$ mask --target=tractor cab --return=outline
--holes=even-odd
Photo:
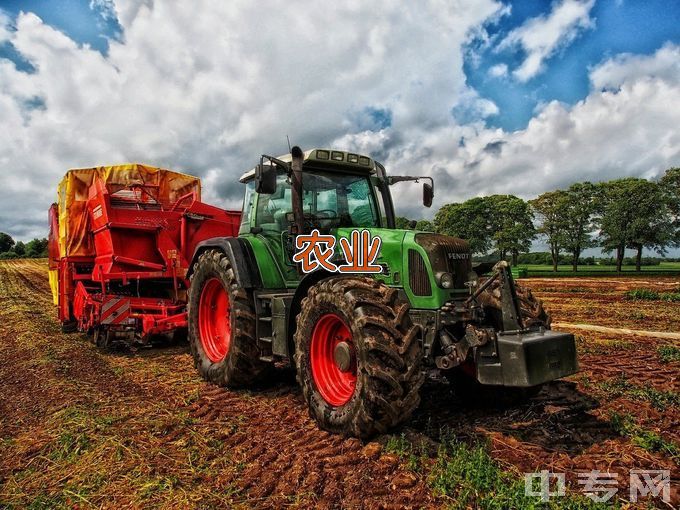
[[[368,229],[374,232],[395,228],[395,216],[389,185],[404,180],[432,179],[413,177],[388,178],[383,166],[368,157],[342,151],[319,149],[313,149],[300,154],[296,159],[293,154],[279,157],[263,156],[259,165],[242,176],[240,181],[246,185],[242,219],[239,234],[250,239],[259,238],[275,255],[273,261],[289,285],[296,286],[299,280],[299,274],[292,259],[294,252],[294,236],[314,230],[337,237],[340,233],[358,229]],[[432,186],[426,183],[424,187],[424,202],[431,204],[433,191]],[[297,176],[291,169],[295,162],[301,169]],[[295,210],[299,203],[298,218]]]

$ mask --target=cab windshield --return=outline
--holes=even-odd
[[[351,175],[332,172],[303,172],[303,210],[305,218],[313,227],[325,229],[343,227],[357,228],[364,227],[381,227],[381,221],[370,176],[363,175]],[[286,230],[292,212],[291,187],[285,174],[279,174],[277,178],[277,191],[271,195],[260,195],[258,199],[256,218],[257,225],[267,230],[276,230],[280,232]]]

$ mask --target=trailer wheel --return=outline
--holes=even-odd
[[[113,333],[109,330],[99,326],[94,328],[93,335],[93,342],[101,351],[105,352],[109,352],[112,347],[112,341]]]
[[[78,322],[74,320],[69,320],[62,322],[61,327],[61,329],[62,333],[67,334],[74,333],[78,331]]]
[[[419,337],[420,329],[413,325],[408,314],[409,304],[398,300],[397,291],[369,278],[353,277],[339,277],[325,280],[313,286],[302,303],[295,335],[297,376],[312,417],[327,431],[360,437],[367,437],[384,432],[408,418],[420,403],[419,390],[424,380],[424,373],[421,369],[422,345]]]
[[[235,387],[250,384],[269,366],[260,359],[260,353],[255,340],[255,323],[256,319],[252,294],[238,285],[230,260],[224,253],[218,250],[208,250],[200,256],[195,265],[188,296],[188,333],[191,350],[197,370],[204,379],[219,385]]]

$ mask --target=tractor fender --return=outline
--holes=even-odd
[[[252,248],[246,240],[233,237],[217,237],[201,241],[195,248],[187,276],[190,277],[193,272],[194,267],[201,254],[207,250],[212,249],[218,249],[227,255],[231,262],[239,286],[243,288],[260,288],[262,285],[259,271]]]

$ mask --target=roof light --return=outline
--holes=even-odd
[[[329,152],[325,150],[318,150],[317,149],[316,154],[317,159],[324,160],[328,160],[329,158]]]
[[[370,160],[369,158],[364,156],[360,156],[358,161],[360,165],[369,166],[370,164]]]
[[[337,161],[343,161],[344,157],[344,155],[342,152],[334,151],[331,154],[331,159]]]
[[[347,158],[348,162],[353,163],[358,163],[359,157],[358,155],[354,154],[348,154]]]

